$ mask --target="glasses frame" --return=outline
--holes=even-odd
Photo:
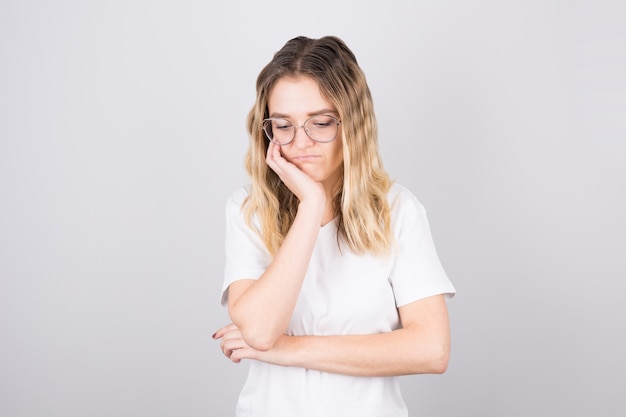
[[[318,143],[329,143],[333,141],[337,138],[339,131],[338,127],[335,135],[332,139],[325,141],[320,141],[315,139],[311,137],[305,126],[308,121],[316,117],[322,116],[329,117],[335,120],[337,126],[341,125],[341,120],[333,115],[323,114],[318,114],[312,116],[305,120],[301,126],[298,126],[289,119],[280,117],[263,119],[261,126],[264,133],[267,139],[273,143],[279,146],[284,146],[292,143],[295,138],[298,129],[302,128],[307,136],[312,140]],[[290,122],[294,128],[292,138],[288,142],[284,143],[278,143],[273,140],[269,135],[265,127],[266,122],[273,120],[284,120]]]

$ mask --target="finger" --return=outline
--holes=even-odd
[[[239,330],[238,329],[225,333],[221,340],[220,346],[224,346],[226,344],[231,344],[229,345],[238,344],[245,344],[245,341],[242,336]]]
[[[230,349],[230,350],[242,347],[246,347],[248,346],[239,330],[235,328],[234,330],[226,332],[221,339],[220,346],[222,350]]]
[[[278,145],[275,145],[272,152],[272,158],[275,163],[281,168],[285,166],[290,163],[285,158],[282,153],[282,147]]]
[[[226,332],[226,326],[225,326],[216,331],[212,336],[213,339],[220,339]]]
[[[233,350],[231,354],[230,359],[233,363],[239,363],[244,359],[252,359],[254,356],[256,352],[254,349],[247,347],[243,348],[239,349]]]
[[[282,156],[280,146],[270,142],[267,155],[266,160],[267,165],[280,177],[284,172],[283,166],[282,165],[285,160]]]
[[[266,160],[273,160],[276,156],[277,148],[281,148],[280,147],[272,142],[269,142],[268,148],[266,156]]]
[[[220,348],[221,346],[222,351],[226,357],[231,358],[232,354],[236,351],[242,349],[249,349],[249,346],[240,338],[236,338],[238,339],[222,340]]]
[[[302,175],[302,174],[299,168],[285,158],[282,154],[280,146],[276,145],[275,146],[271,156],[267,161],[268,166],[287,184],[291,181],[290,179],[295,176]]]
[[[212,336],[213,339],[218,339],[222,338],[225,334],[237,328],[233,323],[229,323],[229,324],[221,328],[215,332]]]
[[[274,159],[274,154],[276,145],[274,143],[270,142],[267,153],[266,158],[266,163],[272,170],[278,174],[278,167],[275,162]]]

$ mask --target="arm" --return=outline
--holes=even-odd
[[[285,331],[288,325],[299,294],[309,261],[315,244],[326,205],[326,199],[322,185],[314,181],[292,164],[286,161],[280,154],[280,147],[270,143],[268,150],[267,163],[280,177],[298,198],[300,202],[294,222],[283,243],[272,262],[258,280],[242,280],[232,283],[229,288],[228,309],[231,319],[240,331],[247,344],[259,351],[264,351],[272,347],[276,341]]]
[[[327,372],[359,376],[385,376],[427,373],[443,373],[447,368],[450,349],[449,323],[445,299],[443,295],[437,295],[413,302],[399,308],[402,325],[401,329],[386,333],[367,335],[281,337],[272,348],[264,352],[258,351],[246,345],[235,325],[227,326],[216,333],[215,338],[223,337],[221,350],[235,363],[247,358],[284,366],[293,366]]]

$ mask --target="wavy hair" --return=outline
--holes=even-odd
[[[247,127],[250,138],[250,145],[245,158],[245,167],[252,180],[252,187],[244,205],[244,211],[248,224],[252,225],[252,216],[257,215],[261,226],[260,234],[270,253],[274,255],[282,243],[294,220],[298,205],[298,199],[266,164],[267,140],[262,129],[262,120],[268,117],[268,97],[274,84],[283,77],[307,76],[316,81],[323,96],[336,107],[341,121],[343,148],[343,178],[332,199],[333,207],[338,218],[338,245],[343,240],[353,252],[380,255],[388,253],[393,243],[390,221],[390,209],[386,197],[392,182],[383,167],[378,148],[377,127],[372,98],[365,76],[352,52],[341,39],[331,36],[314,39],[300,36],[290,40],[277,52],[259,74],[256,84],[256,102],[248,114]]]

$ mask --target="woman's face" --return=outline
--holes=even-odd
[[[302,126],[306,120],[315,115],[331,115],[339,118],[336,108],[322,96],[316,81],[309,77],[301,76],[296,78],[290,77],[284,77],[278,80],[272,88],[268,97],[269,118],[281,118],[289,120],[297,127]],[[319,143],[308,137],[303,128],[296,129],[295,138],[291,143],[281,146],[281,152],[284,158],[295,165],[308,175],[314,180],[322,183],[326,190],[331,190],[341,176],[343,159],[341,129],[339,125],[337,137],[333,141],[326,143]]]

